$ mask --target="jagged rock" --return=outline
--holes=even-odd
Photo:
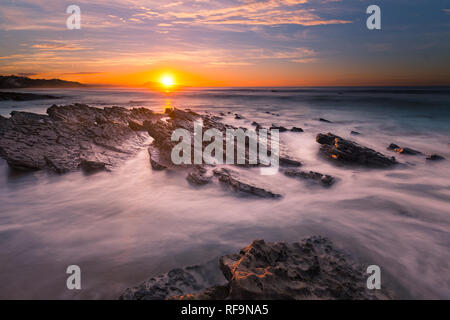
[[[333,122],[323,118],[319,118],[319,121],[322,122],[328,123],[332,123]]]
[[[356,263],[347,255],[334,247],[332,242],[328,239],[320,236],[315,236],[290,244],[283,242],[267,243],[263,240],[256,240],[236,254],[223,255],[219,260],[220,268],[228,283],[224,283],[219,279],[210,282],[210,287],[206,286],[197,291],[199,281],[198,272],[194,275],[186,269],[180,269],[172,270],[169,274],[153,278],[138,287],[126,290],[120,299],[153,299],[216,300],[320,300],[367,300],[390,299],[395,298],[388,286],[383,286],[381,290],[369,290],[366,286],[367,276],[365,267]]]
[[[241,192],[254,195],[259,197],[266,198],[279,198],[282,196],[279,194],[277,194],[263,188],[259,187],[248,181],[244,181],[243,177],[238,177],[237,173],[228,169],[223,168],[213,170],[214,176],[218,177],[219,181],[229,186],[233,191],[237,192]]]
[[[402,148],[395,144],[391,143],[388,147],[387,149],[390,150],[394,151],[400,154],[413,155],[418,155],[422,154],[421,152],[407,147]]]
[[[242,115],[236,114],[235,115],[235,119],[244,119],[244,117]]]
[[[254,121],[253,121],[251,125],[253,126],[260,127],[260,124],[258,122]]]
[[[429,155],[426,159],[427,160],[436,161],[442,160],[446,159],[442,156],[437,154],[433,154]]]
[[[297,127],[294,127],[289,131],[294,132],[303,132],[305,131],[301,128]]]
[[[161,300],[174,298],[178,296],[185,296],[185,300],[194,293],[198,295],[197,291],[226,283],[220,271],[217,259],[213,259],[202,265],[192,266],[174,269],[165,274],[152,278],[135,287],[129,288],[118,298],[121,300]],[[212,299],[212,288],[205,291],[205,295],[209,291]]]
[[[25,112],[12,112],[10,118],[3,118],[0,122],[0,154],[12,168],[23,170],[32,170],[47,169],[58,173],[62,173],[83,168],[102,167],[101,163],[105,164],[105,168],[129,157],[147,143],[148,136],[143,132],[134,131],[129,126],[130,121],[138,123],[158,117],[152,112],[144,108],[130,110],[117,107],[99,109],[80,104],[64,106],[52,106],[47,111],[47,115],[41,115]]]
[[[321,183],[322,185],[327,187],[332,185],[335,181],[335,178],[329,175],[325,175],[317,172],[309,171],[310,172],[303,171],[296,169],[287,169],[283,171],[285,175],[289,177],[298,178],[306,180],[311,180],[316,181]]]
[[[220,259],[220,266],[224,275],[229,282],[229,299],[250,299],[255,300],[276,299],[387,299],[389,296],[380,290],[369,291],[366,287],[366,276],[363,269],[349,262],[343,253],[334,248],[331,241],[322,237],[311,237],[298,243],[288,244],[283,242],[273,243],[267,243],[262,240],[257,240],[236,254],[226,255]]]
[[[326,134],[317,134],[316,141],[321,145],[320,150],[320,154],[326,158],[336,162],[348,164],[353,163],[368,166],[368,167],[383,168],[392,166],[398,163],[394,157],[387,157],[380,153],[372,149],[359,145],[352,141],[344,139],[331,133]]]

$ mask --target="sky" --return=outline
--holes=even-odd
[[[177,84],[189,86],[304,86],[391,85],[450,85],[450,0],[390,0],[386,1],[342,0],[183,0],[176,1],[150,0],[143,1],[131,0],[1,0],[0,13],[0,74],[7,75],[13,74],[38,78],[58,78],[86,83],[137,86],[156,81],[164,74],[172,75]],[[367,6],[377,4],[381,9],[381,30],[369,30],[366,26]],[[69,30],[65,23],[69,15],[65,12],[69,5],[78,5],[81,10],[81,30]]]

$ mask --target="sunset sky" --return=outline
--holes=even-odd
[[[76,0],[70,1],[44,0],[2,0],[0,10],[0,75],[14,74],[40,78],[58,78],[86,83],[111,84],[136,86],[156,81],[164,74],[172,74],[177,84],[193,86],[282,86],[321,85],[427,85],[450,84],[450,1],[392,0],[388,1],[290,0],[181,0],[177,1],[155,0],[142,1],[132,0]],[[380,5],[382,14],[382,30],[367,30],[366,25],[366,8],[372,4]],[[76,3],[81,9],[81,30],[68,30],[66,26],[66,7]]]

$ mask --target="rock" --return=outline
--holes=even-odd
[[[280,155],[279,159],[279,163],[281,166],[288,167],[298,167],[302,166],[302,163],[298,160],[297,160],[292,157],[284,153]]]
[[[234,192],[241,192],[253,195],[264,198],[272,198],[276,199],[281,197],[281,195],[272,192],[263,188],[259,187],[252,183],[248,181],[244,181],[244,179],[239,177],[236,172],[230,170],[225,168],[213,170],[214,176],[218,177],[219,181],[224,184],[228,185]]]
[[[160,159],[160,154],[158,149],[153,146],[150,146],[148,149],[150,163],[153,170],[157,170],[158,171],[162,170],[167,169],[167,165],[163,164]]]
[[[301,128],[297,127],[294,127],[289,131],[294,132],[303,132],[305,131]]]
[[[179,296],[184,296],[184,299],[188,299],[194,293],[199,296],[198,291],[207,288],[211,288],[205,291],[205,298],[209,291],[209,299],[219,296],[213,296],[213,290],[211,286],[219,286],[226,283],[220,271],[217,259],[213,259],[202,265],[191,266],[183,268],[175,268],[167,273],[150,279],[135,287],[126,289],[123,294],[118,298],[121,300],[156,300],[173,299]]]
[[[426,160],[435,161],[443,160],[446,159],[442,156],[437,154],[433,154],[429,155],[426,159]]]
[[[321,145],[319,153],[327,159],[337,162],[347,164],[357,164],[377,168],[386,168],[398,164],[394,157],[387,157],[380,153],[372,149],[359,145],[352,141],[344,139],[331,133],[326,134],[317,134],[316,141]]]
[[[12,112],[10,118],[3,118],[0,122],[0,155],[6,160],[10,167],[21,170],[35,170],[46,169],[59,173],[77,170],[81,167],[85,170],[98,169],[102,170],[130,157],[143,147],[148,142],[148,136],[143,132],[136,131],[129,127],[130,122],[140,123],[159,117],[149,110],[143,108],[130,110],[123,108],[116,107],[100,109],[78,104],[64,106],[52,106],[47,111],[47,116],[24,112]]]
[[[93,160],[81,159],[80,166],[81,169],[86,173],[91,174],[100,171],[105,171],[107,170],[106,163],[98,161]]]
[[[258,122],[254,121],[253,121],[251,125],[253,126],[260,127],[260,124]]]
[[[407,147],[402,148],[395,144],[391,143],[388,147],[387,149],[390,150],[394,151],[400,154],[413,155],[417,155],[422,154],[421,152]]]
[[[329,239],[319,236],[315,236],[290,244],[283,242],[267,243],[263,240],[256,240],[236,254],[229,254],[221,257],[219,261],[221,270],[228,283],[224,284],[219,283],[198,292],[191,292],[187,294],[168,297],[168,299],[203,300],[344,300],[380,300],[396,298],[388,286],[383,286],[381,290],[369,290],[366,286],[367,276],[365,267],[356,263],[345,253],[335,248]],[[134,299],[148,296],[149,291],[158,292],[164,292],[159,296],[168,296],[167,292],[170,285],[165,282],[156,289],[152,290],[155,280],[151,279],[146,287],[142,285],[130,292],[130,288],[122,297]],[[177,283],[181,283],[182,291],[187,287],[192,288],[192,278],[189,282],[189,286],[184,285],[184,279],[188,277],[179,271],[180,279]]]
[[[356,131],[351,131],[350,134],[355,135],[360,135],[362,134]]]
[[[244,119],[244,117],[238,114],[235,114],[235,119]]]
[[[194,170],[187,175],[187,179],[191,184],[196,185],[205,185],[211,182],[213,175],[208,175],[206,169],[200,166],[197,166]]]
[[[23,101],[39,100],[52,99],[58,99],[60,98],[55,96],[49,95],[35,94],[29,93],[9,92],[0,92],[0,101],[4,100]]]
[[[363,268],[348,261],[344,254],[334,248],[331,241],[322,237],[311,237],[298,243],[288,244],[283,242],[273,243],[267,243],[263,240],[255,240],[247,247],[241,250],[239,254],[232,254],[224,256],[220,259],[220,267],[224,275],[229,282],[229,294],[228,299],[235,300],[250,300],[281,299],[285,300],[326,299],[386,299],[390,297],[382,290],[367,290],[366,285],[366,275]]]
[[[323,118],[319,118],[319,121],[322,122],[329,123],[333,123],[333,122]]]
[[[285,175],[289,177],[298,178],[306,180],[310,180],[318,182],[322,185],[328,187],[335,183],[335,178],[329,175],[325,175],[317,172],[309,171],[310,172],[303,171],[296,169],[288,169],[283,171]]]
[[[272,130],[279,130],[279,132],[284,132],[288,131],[288,129],[282,126],[279,126],[275,124],[272,124],[271,128],[269,129]]]

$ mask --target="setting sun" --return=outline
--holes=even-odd
[[[175,80],[174,80],[173,76],[169,75],[165,75],[161,77],[160,82],[164,87],[170,87],[174,85],[175,84]]]

